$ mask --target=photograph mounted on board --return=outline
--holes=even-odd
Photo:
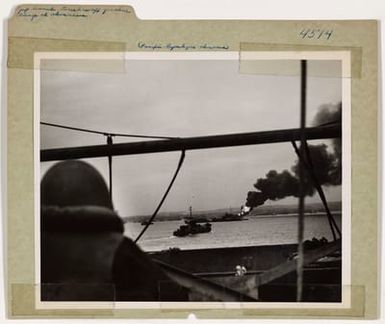
[[[297,307],[314,302],[329,308],[349,305],[350,265],[350,58],[346,52],[301,52],[237,52],[155,53],[126,53],[119,71],[102,70],[104,53],[38,54],[37,59],[40,69],[35,69],[35,125],[40,143],[35,152],[38,171],[35,183],[37,189],[36,234],[37,240],[36,281],[39,285],[39,301],[42,308],[49,302],[118,302],[130,308],[136,302],[208,302],[246,302],[253,307],[280,302]]]

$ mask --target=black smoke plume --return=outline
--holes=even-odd
[[[249,207],[253,208],[259,206],[259,205],[263,205],[268,198],[264,193],[260,192],[253,191],[249,191],[246,200],[246,206]]]
[[[313,126],[320,126],[330,124],[337,124],[342,122],[342,103],[339,103],[335,105],[325,105],[321,106],[319,111],[316,115],[313,121]],[[342,157],[341,142],[341,138],[337,138],[332,140],[332,144],[334,153],[335,161],[334,169],[330,171],[334,181],[332,184],[336,185],[341,184],[342,176]]]
[[[270,170],[264,178],[259,178],[253,186],[259,191],[251,191],[248,193],[246,205],[253,208],[263,204],[267,199],[274,200],[282,199],[289,196],[298,197],[299,191],[299,179],[298,175],[299,167],[298,159],[290,169],[279,172],[275,170]],[[332,141],[332,151],[329,151],[326,144],[312,145],[308,145],[308,151],[310,156],[310,160],[305,157],[304,162],[309,165],[312,164],[314,173],[320,185],[327,185],[325,186],[338,185],[341,183],[341,139],[336,139]],[[324,126],[341,123],[341,104],[335,105],[325,105],[321,106],[313,121],[313,126]],[[311,178],[309,172],[305,171],[304,176],[304,191],[306,196],[312,196],[316,191]]]

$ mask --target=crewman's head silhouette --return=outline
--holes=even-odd
[[[85,162],[77,160],[70,160],[57,163],[48,170],[41,181],[41,203],[45,206],[56,206],[60,207],[75,206],[98,206],[113,209],[107,186],[101,174],[92,166]]]

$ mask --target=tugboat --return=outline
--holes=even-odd
[[[210,223],[206,223],[203,225],[201,225],[192,220],[193,221],[185,221],[186,223],[185,225],[181,225],[178,229],[173,232],[173,235],[179,237],[184,237],[189,235],[192,234],[206,233],[211,232],[211,225]]]
[[[190,205],[189,210],[190,214],[188,218],[184,220],[185,224],[180,226],[178,229],[173,232],[173,235],[179,237],[184,237],[190,235],[202,233],[206,233],[211,232],[211,224],[206,221],[206,223],[202,225],[198,223],[200,223],[202,219],[193,219],[192,214],[192,208]]]

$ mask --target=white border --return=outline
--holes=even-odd
[[[247,59],[292,60],[310,59],[317,60],[342,60],[342,103],[343,107],[342,140],[343,163],[342,208],[342,227],[343,231],[342,248],[342,303],[298,303],[250,302],[244,303],[222,302],[40,302],[40,295],[40,178],[40,84],[40,64],[42,59],[63,59],[136,60],[184,60],[188,59],[201,60],[240,60],[240,52],[227,51],[229,52],[127,52],[123,55],[119,52],[114,53],[108,52],[96,52],[68,53],[64,52],[44,53],[36,52],[34,56],[34,156],[35,214],[35,288],[36,309],[152,309],[156,308],[163,309],[268,309],[276,308],[285,309],[317,308],[338,309],[351,308],[351,293],[350,289],[351,281],[351,126],[351,63],[350,52],[346,51],[274,51],[242,52],[243,57],[247,52]]]

